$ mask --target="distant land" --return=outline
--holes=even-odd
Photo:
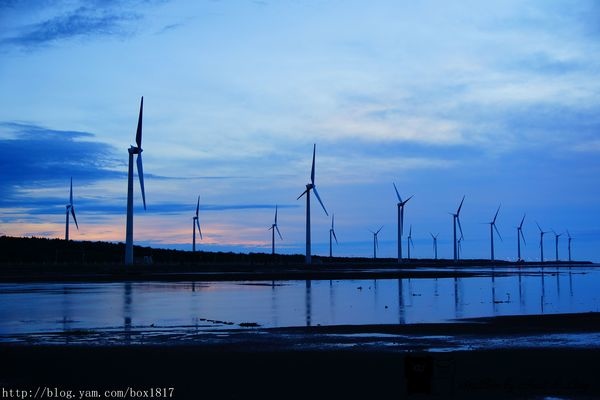
[[[304,263],[304,255],[274,255],[266,253],[245,253],[172,250],[138,246],[134,246],[135,266],[124,266],[125,243],[78,241],[68,241],[58,239],[0,236],[0,280],[18,280],[103,279],[110,280],[123,278],[171,280],[199,278],[200,280],[321,279],[401,278],[409,272],[410,277],[430,276],[431,268],[447,268],[447,272],[436,270],[435,276],[472,276],[473,272],[468,272],[469,267],[548,266],[590,265],[590,261],[579,261],[516,262],[499,260],[465,259],[455,263],[450,259],[410,259],[399,265],[396,258],[329,257],[313,255],[313,262],[310,266]]]

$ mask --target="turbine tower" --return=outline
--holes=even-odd
[[[555,257],[556,261],[559,261],[559,257],[558,248],[559,237],[564,233],[558,234],[553,230],[552,231],[555,236]]]
[[[275,253],[275,232],[276,230],[281,240],[283,240],[282,236],[278,228],[277,219],[278,212],[278,208],[276,204],[275,216],[274,218],[274,222],[272,225],[268,230],[272,230],[272,255],[276,254]]]
[[[378,240],[378,234],[381,230],[384,227],[382,226],[376,231],[370,231],[373,235],[373,258],[375,259],[377,258]]]
[[[439,235],[439,233],[435,235],[433,235],[430,231],[430,234],[433,240],[434,260],[435,258],[437,261],[438,256],[437,247],[437,239]]]
[[[542,229],[536,221],[536,224],[540,232],[540,262],[544,262],[543,247],[543,237],[545,233],[549,233],[547,231],[543,231]]]
[[[397,241],[398,245],[398,263],[402,263],[402,242],[403,230],[404,208],[405,204],[414,196],[412,195],[403,201],[400,195],[394,182],[393,184],[398,200],[397,206],[398,208],[398,237]]]
[[[338,242],[334,229],[334,216],[332,213],[332,218],[331,227],[329,231],[329,253],[330,259],[332,256],[332,238],[335,239],[336,244],[338,244]]]
[[[459,216],[465,197],[464,195],[463,197],[458,208],[456,213],[450,213],[453,217],[453,241],[454,259],[455,263],[458,259],[458,245],[457,234],[456,230],[457,222],[461,235],[461,240],[463,237],[463,233],[462,228],[460,222]]]
[[[69,214],[71,214],[73,218],[77,228],[78,230],[78,224],[76,219],[75,210],[73,204],[73,191],[72,178],[71,176],[70,187],[70,191],[69,204],[66,205],[66,218],[65,237],[65,241],[69,242],[69,218],[70,220]]]
[[[521,257],[521,247],[520,243],[522,238],[524,244],[526,244],[524,236],[522,231],[522,227],[524,222],[525,217],[525,213],[519,225],[517,228],[517,234],[518,244],[517,248],[518,250],[518,254],[517,261],[523,261]]]
[[[146,210],[145,192],[144,188],[143,171],[143,167],[141,154],[143,150],[141,146],[142,142],[142,128],[143,106],[143,95],[141,101],[136,136],[136,142],[137,146],[131,146],[128,150],[129,157],[128,166],[128,180],[127,203],[126,236],[125,261],[125,265],[132,265],[134,260],[133,253],[133,170],[133,155],[137,153],[137,158],[136,163],[144,209]]]
[[[499,206],[492,221],[488,223],[490,224],[490,230],[491,250],[491,261],[495,261],[494,252],[494,229],[501,241],[502,240],[501,236],[495,224],[500,208],[500,206]]]
[[[196,212],[195,210],[195,215],[193,218],[193,252],[197,251],[196,250],[196,226],[198,229],[199,234],[201,241],[202,239],[202,235],[200,226],[199,221],[199,197],[198,195],[197,203]]]
[[[414,244],[412,240],[412,225],[410,225],[409,232],[407,239],[407,257],[409,261],[411,258],[410,252],[411,246],[414,248]]]
[[[568,258],[569,262],[572,261],[571,256],[571,244],[572,238],[568,230],[567,229],[568,241]]]
[[[311,182],[306,185],[306,190],[299,196],[298,196],[297,200],[306,194],[306,249],[305,264],[311,264],[311,251],[310,208],[310,193],[312,189],[316,197],[323,209],[326,215],[329,216],[324,206],[316,189],[315,182],[315,160],[316,144],[314,144],[313,151],[312,165],[311,172]]]

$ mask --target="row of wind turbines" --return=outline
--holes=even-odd
[[[125,264],[130,265],[134,263],[133,250],[133,193],[134,189],[133,178],[133,156],[137,155],[136,164],[144,210],[146,210],[142,155],[142,140],[143,96],[140,102],[140,107],[135,141],[137,146],[131,145],[128,149],[128,176],[127,199],[126,232]],[[310,207],[311,191],[315,195],[325,214],[329,216],[315,185],[315,168],[316,144],[314,144],[310,177],[310,182],[306,184],[306,188],[298,197],[306,196],[306,241],[305,264],[311,264],[311,211]],[[413,195],[403,200],[394,182],[392,183],[398,200],[397,207],[397,241],[398,263],[404,262],[402,244],[405,205],[412,199]],[[453,258],[455,262],[460,259],[461,243],[464,239],[460,218],[460,213],[465,199],[464,195],[455,213],[450,213],[453,218]],[[73,185],[71,177],[69,202],[66,206],[66,216],[65,239],[69,241],[69,221],[72,216],[77,228],[78,224],[73,203]],[[490,227],[490,260],[495,261],[494,248],[494,238],[496,234],[502,241],[500,233],[495,225],[500,210],[499,206],[491,222],[487,223]],[[200,197],[198,196],[193,223],[192,250],[196,252],[196,228],[201,240],[202,234],[199,219]],[[272,254],[275,254],[275,231],[281,240],[283,239],[277,223],[278,209],[276,205],[275,210],[274,222],[271,226]],[[525,218],[525,214],[517,228],[517,260],[522,262],[521,253],[521,240],[526,244],[522,229]],[[338,242],[334,227],[334,218],[332,214],[329,235],[329,256],[333,257],[333,241]],[[540,232],[540,261],[544,263],[543,242],[543,236],[551,231],[545,231],[535,222]],[[370,231],[373,235],[373,257],[377,259],[378,235],[383,226],[376,231]],[[410,248],[414,245],[412,241],[412,226],[411,224],[407,238],[407,259],[410,259]],[[433,241],[433,248],[434,258],[438,260],[438,252],[437,241],[439,234],[430,233]],[[553,231],[555,238],[556,261],[558,261],[558,242],[561,235]],[[571,244],[572,238],[567,229],[568,241],[568,258],[571,262]],[[461,235],[457,235],[457,227]]]

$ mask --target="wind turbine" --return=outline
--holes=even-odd
[[[439,233],[435,235],[433,235],[430,231],[430,234],[433,240],[433,244],[434,254],[435,259],[437,260],[438,256],[437,247],[437,239],[439,235]]]
[[[136,142],[137,146],[131,146],[128,150],[129,157],[128,166],[128,180],[127,203],[126,235],[125,264],[129,265],[133,264],[133,155],[137,153],[137,161],[136,159],[137,169],[144,208],[146,210],[145,192],[144,188],[143,171],[143,167],[141,154],[143,150],[141,146],[142,142],[142,127],[143,105],[143,95],[141,101],[136,136]]]
[[[555,236],[555,255],[556,261],[559,261],[558,248],[559,237],[563,235],[563,233],[559,234],[557,234],[553,229],[552,231]]]
[[[196,226],[198,229],[199,234],[201,241],[202,239],[202,235],[200,226],[199,221],[199,197],[198,195],[197,205],[195,215],[193,218],[193,252],[197,251],[196,250]]]
[[[272,253],[274,256],[275,252],[275,232],[276,230],[281,240],[283,240],[282,236],[278,228],[277,219],[278,211],[278,207],[276,206],[274,221],[273,225],[268,229],[273,231],[272,232]]]
[[[569,262],[572,261],[571,258],[571,245],[572,237],[571,237],[569,232],[567,229],[568,241],[568,258]]]
[[[414,244],[412,240],[412,225],[410,225],[409,232],[407,239],[407,257],[410,261],[411,257],[410,253],[411,245],[414,249]]]
[[[66,219],[65,236],[65,240],[69,242],[69,218],[70,220],[69,214],[71,214],[73,218],[77,228],[78,230],[78,224],[76,219],[74,206],[73,203],[73,190],[72,179],[71,177],[70,186],[70,191],[69,204],[66,205]]]
[[[332,238],[335,239],[336,245],[338,242],[334,229],[334,216],[332,213],[332,218],[331,227],[329,231],[329,256],[332,257]]]
[[[403,201],[400,195],[394,182],[393,184],[398,200],[397,206],[398,208],[398,240],[397,238],[398,246],[398,263],[402,263],[402,244],[403,228],[404,208],[405,204],[414,196],[412,195]]]
[[[372,231],[370,231],[373,235],[373,258],[376,259],[377,257],[378,242],[378,238],[377,236],[383,227],[382,225],[376,232]]]
[[[491,261],[495,261],[494,254],[494,230],[495,230],[500,239],[501,240],[502,240],[501,236],[495,224],[500,208],[500,206],[499,206],[492,221],[488,223],[490,224],[490,230],[491,250]]]
[[[543,262],[544,262],[543,249],[543,237],[545,233],[549,233],[547,231],[543,231],[542,229],[536,221],[536,224],[540,232],[540,261]]]
[[[306,194],[306,249],[305,264],[311,264],[311,251],[310,210],[310,191],[313,190],[315,195],[317,199],[321,205],[326,215],[329,216],[323,204],[317,191],[314,183],[315,179],[315,160],[316,144],[314,144],[313,151],[312,165],[311,172],[311,182],[306,185],[306,190],[299,196],[298,196],[297,200]]]
[[[523,240],[524,244],[526,244],[524,236],[522,231],[522,227],[524,222],[525,217],[525,213],[519,225],[517,228],[518,249],[518,256],[517,261],[522,261],[521,254],[521,247],[520,243],[521,239]]]
[[[456,262],[458,259],[458,247],[457,234],[456,230],[457,222],[461,235],[461,240],[463,237],[463,233],[462,228],[460,222],[459,216],[465,197],[464,195],[463,197],[458,208],[456,213],[450,213],[453,217],[453,239],[454,261]]]

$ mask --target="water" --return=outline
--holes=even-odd
[[[554,313],[579,313],[600,310],[600,271],[590,267],[552,267],[543,269],[529,269],[522,271],[507,269],[468,278],[290,281],[246,282],[174,282],[54,283],[0,284],[0,341],[51,333],[79,333],[120,331],[171,332],[192,329],[196,332],[213,332],[226,328],[241,328],[245,325],[271,327],[360,324],[407,324],[425,322],[443,322],[459,318]]]

